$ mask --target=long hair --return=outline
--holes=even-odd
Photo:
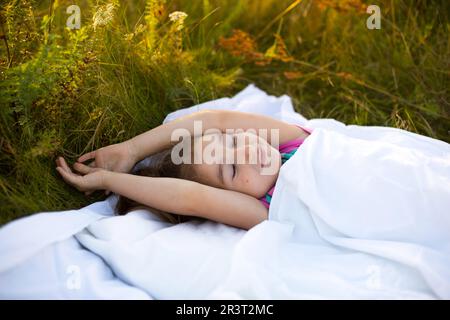
[[[137,170],[134,174],[142,176],[153,177],[166,177],[177,178],[196,181],[197,177],[193,165],[184,163],[178,164],[174,164],[172,160],[171,153],[172,149],[166,149],[159,153],[152,156],[152,163],[148,166]],[[197,217],[176,214],[167,212],[141,204],[120,194],[115,210],[117,215],[124,215],[134,210],[143,208],[148,210],[157,215],[165,221],[176,224],[192,220],[199,220],[203,221],[204,219]],[[193,138],[191,141],[191,150],[193,150],[192,146],[193,142]]]

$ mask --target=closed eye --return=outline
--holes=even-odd
[[[237,172],[236,167],[234,163],[232,166],[233,172],[232,176],[233,180],[236,174],[236,170]],[[233,145],[236,149],[237,145],[237,138],[235,134],[233,137]]]

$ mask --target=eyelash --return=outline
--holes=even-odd
[[[236,174],[236,167],[234,163],[232,166],[233,169],[233,173],[232,178],[234,178]],[[236,136],[233,136],[233,145],[235,148],[237,144],[236,141]]]

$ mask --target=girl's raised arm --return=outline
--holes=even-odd
[[[260,129],[266,129],[266,136],[260,136],[276,147],[277,141],[271,142],[272,132],[269,130],[274,130],[278,137],[278,143],[281,144],[287,141],[297,138],[306,138],[307,133],[298,127],[272,118],[267,116],[257,114],[225,110],[202,110],[159,126],[124,142],[100,148],[82,155],[77,159],[80,163],[90,159],[94,159],[90,166],[118,172],[130,172],[136,163],[148,156],[169,148],[179,141],[171,141],[173,132],[177,129],[182,129],[192,136],[200,134],[209,129],[216,129],[224,132],[228,129],[254,129],[258,135]],[[196,130],[195,124],[198,120],[201,123],[200,130]]]
[[[186,129],[193,137],[194,133],[194,121],[201,121],[203,129],[204,130],[211,128],[217,127],[216,116],[214,112],[207,110],[196,112],[174,120],[168,123],[161,125],[136,136],[127,141],[130,145],[133,152],[136,156],[137,162],[148,156],[169,148],[179,141],[171,141],[172,133],[178,129]]]
[[[279,139],[278,143],[281,144],[287,141],[300,137],[305,138],[308,134],[296,126],[275,119],[268,116],[251,113],[227,110],[203,110],[177,119],[157,127],[128,140],[136,156],[138,161],[150,155],[171,147],[176,141],[171,141],[171,136],[175,129],[186,129],[193,137],[196,132],[194,132],[194,125],[196,121],[201,121],[201,125],[202,133],[207,130],[212,128],[220,130],[224,132],[228,129],[255,129],[258,134],[258,130],[263,129],[269,130],[266,137],[269,143],[272,143],[270,130],[274,129],[278,131]]]
[[[219,123],[222,130],[226,130],[227,128],[248,130],[246,129],[255,129],[258,134],[258,130],[265,129],[269,130],[267,137],[268,142],[272,144],[270,130],[278,131],[279,137],[278,143],[282,144],[288,141],[298,138],[306,138],[308,134],[297,126],[273,118],[269,116],[258,114],[227,110],[217,110],[216,121]]]

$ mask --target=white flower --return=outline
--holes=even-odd
[[[98,26],[104,26],[108,24],[113,19],[114,15],[115,8],[114,4],[110,3],[109,4],[98,7],[98,9],[94,15],[93,20],[93,24],[95,30]]]
[[[179,11],[174,11],[176,12],[172,12],[169,16],[171,22],[172,21],[174,24],[177,31],[179,31],[183,29],[184,27],[184,21],[187,16],[188,16],[185,12]]]
[[[175,11],[170,14],[169,15],[170,21],[175,22],[181,21],[179,22],[182,23],[183,23],[184,19],[188,16],[185,12],[179,11]]]

